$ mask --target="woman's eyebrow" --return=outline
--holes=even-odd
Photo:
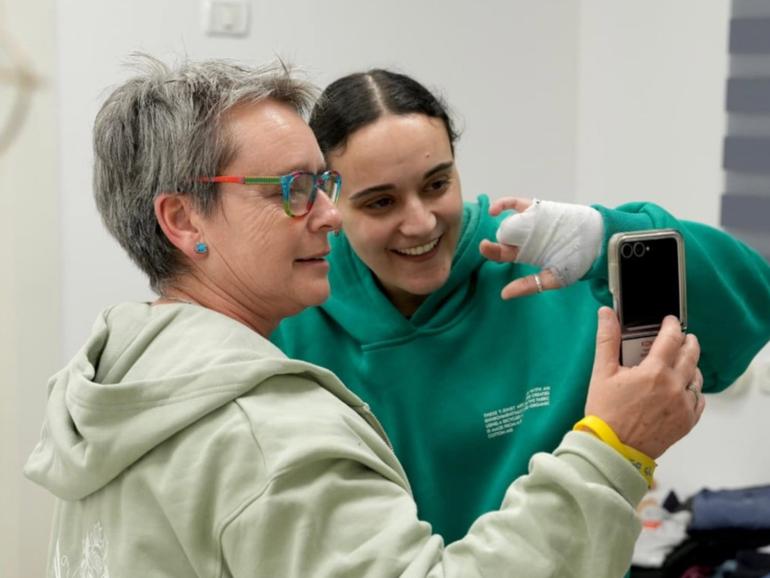
[[[349,199],[351,202],[368,194],[383,192],[395,189],[395,185],[391,183],[386,183],[366,188],[351,195]],[[440,163],[428,170],[423,176],[424,180],[429,178],[437,173],[450,169],[454,166],[454,161],[449,161]]]
[[[372,186],[362,190],[355,193],[350,196],[349,200],[352,201],[370,194],[388,191],[396,188],[394,184],[389,183]]]
[[[430,177],[439,172],[441,172],[452,168],[454,164],[454,161],[446,161],[448,162],[441,163],[435,166],[428,171],[424,175],[425,180]]]

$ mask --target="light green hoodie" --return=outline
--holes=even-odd
[[[500,510],[478,519],[466,537],[446,548],[427,523],[418,521],[409,484],[382,431],[366,406],[327,370],[287,358],[268,341],[232,319],[198,306],[128,303],[107,310],[97,319],[92,336],[68,366],[51,379],[43,436],[28,462],[24,473],[57,496],[48,575],[55,578],[190,577],[264,576],[281,578],[422,576],[616,577],[624,574],[639,528],[633,509],[644,492],[644,481],[625,459],[587,433],[569,433],[555,453],[534,456],[529,474],[509,487]]]

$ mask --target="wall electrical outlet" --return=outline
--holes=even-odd
[[[202,9],[202,26],[205,33],[210,36],[244,37],[248,35],[250,27],[250,7],[249,0],[203,0]]]

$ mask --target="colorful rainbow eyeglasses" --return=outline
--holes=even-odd
[[[323,191],[335,205],[339,197],[341,186],[341,177],[339,173],[330,170],[319,174],[302,171],[296,171],[286,175],[280,176],[250,177],[236,176],[224,176],[204,177],[200,178],[200,182],[211,183],[231,183],[249,185],[281,184],[283,206],[287,215],[291,217],[302,217],[310,211],[316,198],[318,190]]]

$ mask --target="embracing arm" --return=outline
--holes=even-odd
[[[645,488],[642,479],[621,455],[587,433],[571,432],[553,454],[538,454],[532,459],[529,475],[521,478],[508,489],[501,510],[479,517],[464,539],[445,547],[440,536],[432,534],[430,525],[417,519],[415,504],[407,489],[358,460],[324,455],[283,472],[270,483],[265,492],[240,512],[226,528],[222,538],[225,560],[232,576],[270,575],[284,578],[363,577],[525,576],[535,578],[572,576],[597,578],[621,576],[627,567],[639,527],[633,511]]]
[[[608,287],[608,264],[607,249],[610,237],[615,233],[651,229],[671,228],[680,231],[685,241],[687,287],[688,331],[698,336],[702,348],[701,365],[707,391],[718,391],[725,388],[741,375],[756,354],[770,340],[770,266],[764,258],[729,234],[703,224],[679,220],[659,206],[649,203],[629,203],[613,209],[547,202],[533,204],[531,200],[512,197],[498,200],[490,206],[490,213],[497,214],[506,209],[514,209],[517,213],[504,219],[497,233],[499,244],[483,240],[480,249],[487,258],[497,261],[518,261],[543,267],[539,274],[514,279],[503,289],[502,298],[520,297],[541,290],[556,290],[578,278],[590,282],[595,300],[608,305],[613,302]]]
[[[607,279],[607,242],[615,232],[665,228],[677,229],[684,236],[687,271],[688,331],[699,337],[701,348],[700,367],[704,376],[704,390],[718,391],[728,386],[743,373],[755,355],[770,340],[770,266],[764,258],[738,240],[719,230],[700,223],[679,220],[659,206],[649,203],[630,203],[612,210],[596,205],[604,220],[604,240],[600,255],[584,278],[591,283],[593,293],[600,302],[611,303]]]

